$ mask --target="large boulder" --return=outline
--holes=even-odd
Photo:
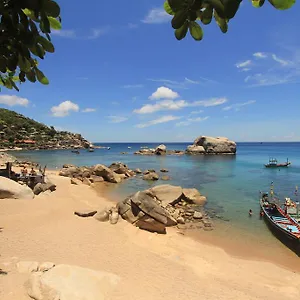
[[[26,185],[22,185],[12,180],[5,177],[0,176],[0,199],[8,198],[19,199],[30,199],[34,198],[34,194],[32,190],[27,186]]]
[[[196,154],[200,153],[211,154],[235,154],[236,152],[236,142],[232,141],[225,137],[218,137],[214,138],[214,137],[201,136],[196,139],[195,140],[193,145],[187,147],[187,153],[192,153]],[[203,149],[201,148],[196,148],[199,147],[203,147]],[[205,152],[202,152],[204,148]]]
[[[35,195],[39,195],[39,194],[48,190],[50,190],[52,192],[56,190],[56,185],[53,183],[49,181],[46,183],[37,183],[34,187],[33,191]]]
[[[183,189],[179,186],[175,186],[167,184],[162,184],[164,185],[159,185],[154,187],[150,189],[149,190],[152,195],[156,197],[162,206],[165,207],[170,204],[171,205],[179,201],[181,198],[183,191]]]
[[[183,191],[183,199],[187,201],[188,202],[199,205],[203,206],[206,202],[206,197],[200,194],[200,193],[197,189],[193,188],[188,189],[184,188]]]
[[[167,150],[167,147],[165,145],[161,144],[162,145],[157,146],[155,150],[155,154],[158,155],[165,155]]]
[[[80,168],[73,166],[72,166],[65,168],[61,169],[61,171],[59,173],[60,176],[69,177],[75,177],[74,175],[78,174],[80,172]]]
[[[124,164],[120,162],[114,162],[116,163],[112,163],[109,167],[109,169],[118,174],[126,174],[129,170],[127,166],[127,165]]]
[[[154,181],[158,180],[159,179],[159,175],[157,173],[153,172],[150,172],[148,173],[143,176],[143,180]]]
[[[93,171],[95,175],[103,177],[104,180],[113,183],[117,183],[121,182],[121,180],[120,176],[107,167],[103,165],[99,164],[98,164],[94,167],[94,171]]]
[[[29,296],[36,300],[52,300],[56,299],[67,300],[102,300],[110,298],[111,294],[118,284],[120,280],[120,277],[112,273],[102,271],[98,271],[76,266],[60,264],[45,272],[39,272],[33,273],[25,284],[25,287]]]

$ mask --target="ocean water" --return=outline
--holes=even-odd
[[[125,163],[132,169],[139,168],[143,170],[150,168],[159,171],[162,167],[169,170],[170,181],[159,181],[150,183],[138,178],[127,179],[124,183],[114,186],[111,191],[111,195],[117,199],[121,199],[130,194],[139,190],[145,189],[152,185],[168,183],[188,188],[196,187],[208,200],[206,208],[219,216],[221,222],[245,232],[253,236],[261,236],[261,238],[273,240],[264,223],[259,218],[259,205],[258,201],[259,191],[268,191],[273,180],[276,194],[282,197],[291,197],[296,200],[300,200],[294,193],[296,186],[300,185],[300,143],[237,143],[237,155],[185,156],[147,156],[133,155],[135,151],[139,150],[141,146],[155,147],[159,144],[121,143],[100,144],[111,147],[111,149],[97,149],[93,152],[80,151],[80,155],[74,154],[69,150],[60,150],[50,151],[46,150],[13,152],[19,159],[27,159],[37,162],[50,168],[59,168],[66,163],[84,166],[94,165],[98,163],[109,165],[113,162],[120,161]],[[287,158],[292,162],[291,167],[271,169],[263,167],[270,157],[275,157],[280,162],[285,162]],[[168,149],[185,150],[188,143],[165,143]],[[253,209],[253,216],[249,218],[248,213],[249,209]],[[129,152],[121,156],[120,152]]]

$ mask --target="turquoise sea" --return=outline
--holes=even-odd
[[[188,188],[195,187],[203,194],[207,196],[208,202],[206,208],[218,217],[218,222],[223,223],[227,228],[232,227],[248,234],[249,238],[254,237],[272,243],[277,243],[259,217],[259,206],[258,201],[259,191],[268,191],[273,180],[275,191],[281,197],[289,196],[299,201],[294,193],[296,186],[300,186],[300,143],[237,143],[237,155],[188,156],[190,155],[176,156],[142,156],[132,154],[143,146],[154,148],[159,144],[133,143],[109,143],[100,145],[110,147],[110,150],[104,149],[97,149],[93,152],[81,150],[80,155],[74,154],[69,150],[60,150],[22,151],[12,153],[19,158],[31,160],[51,168],[60,168],[63,164],[68,163],[83,166],[88,166],[100,163],[107,165],[117,161],[125,162],[132,169],[139,168],[143,170],[150,168],[158,171],[162,168],[168,169],[171,180],[154,182],[153,185],[166,183],[183,186]],[[147,188],[152,184],[137,178],[128,180],[121,184],[115,186],[111,191],[113,197],[120,199],[133,192]],[[263,166],[271,157],[275,157],[280,162],[285,162],[287,158],[293,163],[288,168],[268,169]],[[184,150],[189,143],[165,143],[168,149]],[[253,209],[253,216],[249,218],[248,213],[249,209]],[[121,152],[129,153],[121,155]]]

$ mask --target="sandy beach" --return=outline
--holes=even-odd
[[[169,228],[167,235],[154,234],[140,230],[121,219],[116,225],[99,222],[92,218],[81,218],[73,214],[75,210],[86,209],[99,209],[111,207],[114,203],[99,195],[93,188],[85,185],[71,185],[69,178],[59,177],[53,172],[49,172],[49,177],[57,186],[56,192],[40,194],[32,200],[1,199],[0,220],[0,268],[3,272],[0,276],[0,300],[24,300],[29,298],[23,285],[29,275],[17,272],[16,263],[20,261],[36,261],[41,262],[50,261],[56,264],[66,264],[75,265],[95,270],[106,271],[119,275],[121,279],[117,287],[107,299],[230,299],[297,299],[300,295],[300,273],[266,261],[236,258],[220,248],[205,242],[200,242],[183,235],[175,228]]]

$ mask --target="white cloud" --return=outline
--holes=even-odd
[[[150,100],[167,99],[174,99],[179,97],[179,94],[176,92],[175,92],[169,88],[163,86],[158,88],[157,89],[149,98]]]
[[[183,126],[188,126],[192,124],[192,123],[205,121],[206,120],[210,117],[208,116],[205,117],[189,118],[185,121],[180,122],[176,123],[177,128],[178,127]]]
[[[143,23],[152,24],[158,24],[165,23],[171,20],[172,16],[171,16],[165,12],[166,11],[162,8],[154,8],[149,11],[147,15],[142,21]]]
[[[68,116],[70,112],[78,112],[79,110],[79,106],[76,104],[68,100],[61,103],[57,106],[53,106],[51,109],[52,115],[55,117],[63,117]]]
[[[187,89],[192,85],[205,85],[213,83],[217,83],[214,81],[203,77],[199,77],[199,80],[193,80],[186,77],[182,81],[178,81],[167,79],[147,79],[147,80],[155,82],[160,82],[164,84],[164,86],[166,86],[170,88],[181,89]]]
[[[61,29],[63,30],[51,30],[51,34],[61,37],[70,38],[75,38],[76,36],[76,34],[75,30],[65,30]]]
[[[227,98],[214,98],[207,100],[203,100],[191,102],[188,102],[184,100],[180,100],[176,101],[172,100],[165,100],[158,102],[154,104],[147,104],[143,106],[139,109],[136,109],[132,112],[136,113],[141,114],[147,114],[156,112],[160,111],[171,110],[179,110],[185,107],[198,107],[196,106],[208,107],[221,105],[227,102]]]
[[[255,52],[257,53],[253,53],[253,55],[255,58],[259,58],[262,59],[267,58],[267,54],[262,52]]]
[[[127,121],[128,119],[127,117],[117,116],[110,116],[106,117],[110,120],[110,123],[119,123]]]
[[[86,108],[82,110],[83,113],[87,113],[94,112],[97,110],[94,108]]]
[[[224,107],[223,110],[227,110],[226,111],[234,109],[237,111],[240,110],[241,107],[249,105],[256,103],[256,100],[251,100],[246,102],[234,104],[229,106]]]
[[[266,74],[259,73],[252,75],[246,77],[244,81],[246,82],[244,83],[249,83],[251,87],[264,86],[270,86],[288,83],[294,81],[295,79],[293,75],[284,75],[284,76],[280,73],[267,72]]]
[[[239,68],[244,68],[250,66],[252,62],[251,60],[247,60],[236,64],[236,67]]]
[[[189,114],[199,114],[203,113],[203,110],[199,110],[195,111],[193,111]]]
[[[146,123],[138,124],[137,123],[136,127],[141,128],[143,128],[155,125],[172,121],[180,119],[181,117],[169,115],[165,116],[163,116],[159,118],[152,120]]]
[[[3,104],[9,106],[23,106],[27,107],[29,103],[29,101],[28,99],[19,97],[15,95],[0,95],[0,104]]]
[[[290,62],[279,58],[274,54],[272,54],[272,56],[273,60],[279,63],[283,66],[287,66],[286,65],[290,64]]]
[[[91,35],[90,35],[86,38],[91,39],[97,39],[97,38],[106,34],[110,31],[110,27],[109,26],[106,26],[98,28],[93,28],[91,31]]]
[[[242,70],[243,72],[247,72],[251,70],[250,68],[243,68]]]
[[[134,88],[141,88],[145,85],[141,84],[135,84],[131,85],[123,85],[122,87],[127,89]]]

